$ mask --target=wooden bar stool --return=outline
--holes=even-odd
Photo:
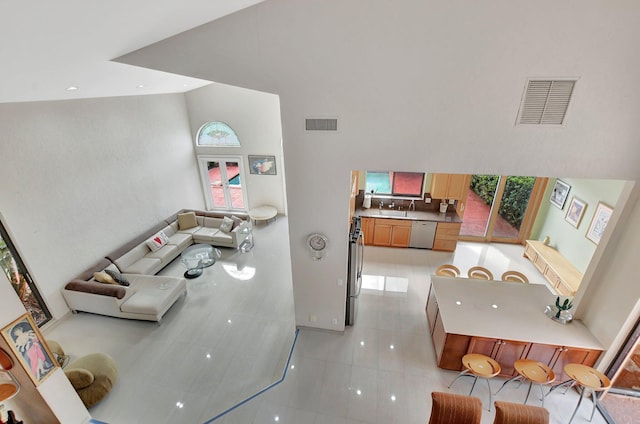
[[[594,368],[581,364],[570,363],[564,366],[564,371],[571,379],[552,387],[549,393],[559,387],[564,386],[572,387],[576,385],[581,387],[581,393],[578,402],[568,423],[570,424],[575,416],[579,408],[586,391],[591,389],[592,403],[593,403],[591,415],[589,421],[591,422],[593,418],[597,404],[597,392],[601,392],[607,389],[611,386],[611,382],[609,378]]]
[[[474,279],[492,280],[494,279],[493,275],[487,268],[480,266],[474,266],[469,269],[468,273],[468,277]]]
[[[502,282],[503,281],[516,282],[528,284],[529,282],[528,278],[522,273],[517,271],[511,270],[508,271],[504,272],[501,277]]]
[[[488,380],[498,375],[501,371],[501,366],[492,358],[485,355],[472,353],[464,355],[462,359],[462,363],[464,368],[449,385],[449,389],[460,377],[467,376],[473,377],[474,381],[470,391],[469,396],[472,393],[478,378],[483,378],[486,380],[489,391],[489,412],[491,409],[492,397],[491,386]]]
[[[439,276],[456,277],[460,276],[460,271],[458,268],[451,264],[445,264],[438,266],[436,269],[435,274]]]
[[[494,394],[497,395],[509,382],[528,380],[529,382],[529,386],[524,404],[526,404],[530,394],[532,386],[534,383],[538,385],[540,389],[542,406],[544,407],[544,397],[545,397],[542,386],[546,384],[549,384],[555,381],[555,373],[550,367],[538,361],[527,359],[520,359],[514,362],[514,368],[518,374],[512,378],[504,382],[500,389]]]

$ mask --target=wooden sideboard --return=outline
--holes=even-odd
[[[574,296],[581,282],[583,275],[555,249],[538,240],[526,240],[524,256],[530,260],[549,282],[560,295],[569,296]]]

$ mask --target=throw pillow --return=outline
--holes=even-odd
[[[159,250],[161,248],[168,243],[169,239],[163,231],[160,231],[153,236],[145,242],[150,249],[154,252]]]
[[[179,230],[184,230],[196,227],[197,225],[197,221],[195,212],[188,212],[184,213],[177,214],[177,218]]]
[[[73,387],[77,390],[85,388],[92,384],[95,378],[93,374],[89,370],[82,368],[77,368],[64,371],[65,374],[71,383]]]
[[[239,226],[243,221],[242,219],[234,215],[233,215],[230,217],[234,222],[232,229],[232,230]]]
[[[220,230],[226,233],[227,233],[231,232],[234,222],[231,218],[225,216],[223,219],[222,223],[220,225]]]
[[[105,272],[111,277],[118,283],[123,286],[129,286],[130,284],[128,280],[119,272],[114,270],[107,269],[103,272]]]
[[[101,283],[118,285],[118,284],[110,275],[103,271],[99,272],[94,272],[93,276],[95,280]]]

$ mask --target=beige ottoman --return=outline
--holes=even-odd
[[[117,368],[115,362],[109,355],[101,353],[94,353],[82,357],[72,362],[64,368],[64,372],[86,407],[89,408],[97,403],[101,400],[110,392],[117,377]],[[53,353],[60,357],[65,357],[65,353],[59,343],[47,339],[47,343]]]

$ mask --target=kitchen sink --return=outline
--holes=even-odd
[[[406,217],[407,215],[407,211],[397,210],[391,210],[379,209],[379,214],[383,216],[402,217]]]

